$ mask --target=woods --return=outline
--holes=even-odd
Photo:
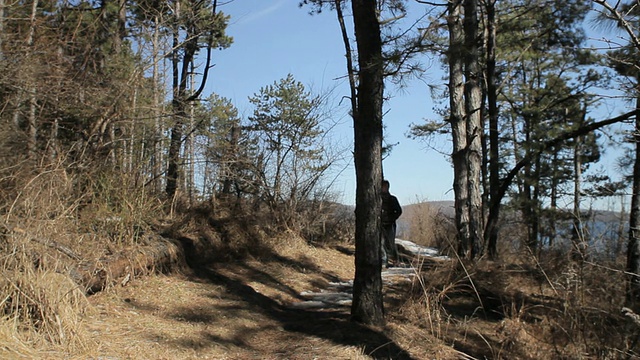
[[[208,224],[221,232],[225,250],[236,255],[225,220],[248,226],[251,233],[279,234],[291,231],[315,241],[327,241],[350,217],[336,211],[340,201],[334,180],[347,162],[354,164],[355,193],[352,225],[355,268],[351,320],[380,327],[386,323],[380,256],[380,185],[385,176],[384,155],[395,151],[385,138],[386,127],[394,125],[385,108],[394,90],[418,91],[402,87],[408,78],[433,83],[435,108],[405,132],[416,141],[443,139],[452,177],[454,242],[441,249],[455,255],[462,267],[500,261],[512,252],[539,261],[560,251],[577,268],[593,260],[595,235],[586,225],[598,210],[591,205],[604,199],[620,198],[620,237],[625,241],[624,263],[625,295],[619,301],[632,312],[640,313],[640,80],[637,57],[640,45],[637,1],[538,0],[534,1],[299,0],[301,18],[331,12],[339,35],[330,40],[344,48],[344,85],[336,95],[297,80],[295,73],[276,75],[248,98],[249,108],[237,109],[237,100],[208,92],[208,85],[215,81],[217,55],[234,47],[233,20],[219,1],[17,1],[0,3],[0,212],[5,229],[27,228],[31,236],[70,249],[74,256],[62,254],[66,261],[113,256],[133,249],[156,246],[155,253],[173,252],[152,233],[174,234],[169,224],[196,211],[222,216]],[[85,267],[59,265],[36,249],[22,249],[7,239],[1,247],[5,254],[22,253],[19,257],[36,268],[50,266],[61,273]],[[598,168],[609,148],[622,148],[617,174],[604,174]],[[331,128],[346,116],[352,125],[347,148],[333,140]],[[17,274],[26,264],[6,263]],[[333,97],[346,101],[347,109],[332,102]],[[204,234],[198,241],[210,240],[216,236]],[[614,106],[616,111],[602,112],[604,106]],[[433,61],[442,71],[428,68]],[[603,37],[593,39],[594,28]]]

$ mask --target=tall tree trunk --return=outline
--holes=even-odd
[[[537,161],[539,155],[532,155],[533,151],[530,146],[524,146],[525,158],[530,158],[530,160],[524,167],[523,171],[522,190],[520,194],[519,193],[520,199],[518,205],[521,211],[524,225],[527,231],[526,235],[525,244],[534,254],[536,250],[536,245],[532,233],[531,220],[533,216],[533,205],[532,182],[534,169],[533,162]],[[531,133],[531,125],[534,121],[530,118],[524,118],[524,129],[523,131],[525,136],[524,143],[527,144],[531,144],[532,140]]]
[[[465,98],[465,108],[467,123],[467,146],[466,159],[468,170],[469,231],[468,257],[472,259],[479,255],[481,243],[483,239],[484,221],[482,207],[482,194],[481,190],[482,178],[482,140],[483,134],[482,105],[482,90],[480,84],[481,72],[479,50],[479,37],[478,4],[477,0],[464,0],[464,20],[463,24],[465,36],[465,84],[464,88]]]
[[[173,27],[172,76],[173,97],[172,104],[174,112],[174,124],[172,128],[169,147],[166,179],[166,193],[170,200],[174,199],[177,190],[180,166],[180,160],[185,121],[187,117],[187,105],[199,98],[206,84],[211,60],[211,54],[214,35],[209,35],[208,42],[206,46],[206,58],[200,86],[189,94],[187,93],[189,70],[193,64],[195,56],[200,48],[199,42],[203,33],[203,29],[199,29],[195,23],[187,24],[184,35],[185,39],[183,44],[179,45],[179,34],[181,26],[176,22]],[[205,3],[198,1],[191,1],[191,11],[197,15]],[[180,1],[175,2],[175,20],[180,19]],[[217,12],[217,0],[214,0],[211,7],[213,17]],[[182,56],[178,56],[178,48],[183,49]]]
[[[486,74],[488,105],[489,129],[489,200],[490,204],[497,199],[500,185],[500,179],[499,174],[500,168],[499,151],[500,147],[497,100],[496,72],[496,30],[495,7],[495,0],[488,0],[486,5],[487,9],[487,67]],[[498,255],[497,249],[498,235],[498,226],[492,226],[485,229],[485,239],[488,254],[491,259],[496,259]],[[489,216],[499,218],[499,213],[500,207],[489,206],[489,211],[495,213]]]
[[[352,115],[356,114],[357,108],[357,98],[356,77],[355,70],[353,64],[352,51],[346,27],[342,10],[342,6],[343,0],[334,0],[338,21],[340,25],[341,33],[343,41],[345,48],[345,54],[347,66],[347,70],[349,83],[350,87],[350,99]]]
[[[174,99],[173,103],[174,115],[174,125],[172,128],[168,153],[168,163],[166,179],[166,191],[168,199],[172,200],[176,194],[179,176],[180,154],[183,134],[184,120],[186,117],[184,99]]]
[[[55,164],[60,150],[58,140],[59,126],[61,118],[60,114],[55,114],[52,121],[48,137],[46,152],[50,162]],[[64,78],[62,69],[58,66],[56,66],[54,76],[56,79],[56,86],[61,89],[63,86],[63,78]],[[63,49],[61,45],[57,45],[56,52],[55,63],[60,65],[63,61]],[[61,100],[59,98],[60,94],[57,90],[54,95],[54,102],[57,103]]]
[[[130,133],[129,136],[129,142],[128,147],[126,151],[127,157],[127,166],[124,167],[127,171],[137,179],[138,174],[134,174],[134,170],[141,171],[137,167],[137,160],[135,155],[137,146],[136,141],[135,135],[136,115],[135,117],[136,112],[138,97],[138,90],[139,82],[136,82],[134,86],[135,86],[132,96],[131,119],[128,128]],[[139,152],[144,154],[144,150],[142,147]],[[145,142],[140,142],[140,146],[143,147]]]
[[[115,40],[114,44],[115,50],[117,54],[121,54],[122,44],[127,35],[127,30],[126,26],[127,20],[127,15],[126,0],[118,0],[117,30],[115,36],[114,40]]]
[[[36,94],[37,92],[35,83],[36,81],[33,74],[33,69],[31,69],[31,73],[28,80],[28,95],[29,99],[28,103],[27,124],[27,132],[28,136],[27,145],[29,158],[36,161],[37,153],[37,131],[36,112],[37,103]],[[36,23],[36,19],[38,0],[32,0],[32,5],[30,19],[30,25],[26,43],[28,47],[26,58],[30,60],[34,44],[34,39]]]
[[[162,146],[161,148],[162,129],[160,120],[161,116],[161,110],[159,88],[161,83],[158,68],[161,59],[159,41],[160,27],[160,21],[157,16],[154,19],[154,25],[152,47],[153,55],[152,76],[153,84],[152,95],[154,119],[152,158],[152,180],[154,185],[151,187],[158,193],[160,193],[162,186],[161,181],[162,163]]]
[[[583,260],[586,255],[586,244],[584,241],[584,236],[582,227],[581,210],[581,179],[582,175],[581,172],[582,168],[580,146],[582,137],[578,137],[575,142],[574,147],[574,198],[572,239],[575,258]]]
[[[583,222],[581,210],[581,186],[582,174],[582,155],[584,147],[583,142],[584,137],[580,136],[576,138],[574,149],[574,223],[573,227],[574,231],[573,235],[575,250],[579,251],[577,254],[579,260],[585,260],[587,256],[588,244],[585,232],[583,228]],[[580,113],[580,126],[584,125],[587,121],[587,104],[585,100],[582,106]]]
[[[633,172],[632,191],[631,205],[629,219],[629,236],[627,254],[627,261],[626,270],[628,274],[628,282],[626,295],[627,305],[633,309],[636,313],[640,311],[640,214],[640,95],[637,95],[636,101],[635,118],[635,130],[633,136],[636,148]],[[636,90],[640,92],[640,88]]]
[[[351,310],[352,320],[371,325],[381,325],[385,324],[382,291],[381,266],[381,225],[380,221],[381,203],[382,159],[381,160],[382,135],[383,68],[380,26],[377,16],[377,0],[352,0],[352,8],[359,65],[359,80],[357,96],[357,111],[353,114],[354,122],[354,152],[357,188],[356,187],[355,234],[356,247],[355,262],[355,276],[353,290],[353,301]]]
[[[539,239],[540,231],[540,217],[541,209],[540,190],[541,168],[542,155],[541,154],[535,157],[534,178],[532,183],[533,187],[531,207],[530,228],[531,226],[531,244],[533,244],[532,249],[534,250],[534,254],[539,255],[540,243]]]
[[[180,29],[177,22],[180,15],[180,1],[176,1],[175,5],[175,15],[176,19],[172,31],[172,54],[171,58],[172,70],[172,94],[173,98],[172,102],[173,118],[174,124],[171,131],[168,153],[166,179],[166,192],[167,196],[170,201],[174,198],[177,190],[179,174],[180,153],[182,144],[183,126],[186,113],[185,110],[185,95],[181,88],[181,83],[186,81],[186,79],[181,79],[179,68],[180,62],[179,49],[179,33]],[[188,61],[184,57],[183,62]],[[183,63],[183,69],[186,64]]]
[[[558,206],[557,208],[559,180],[557,176],[553,176],[552,179],[550,199],[550,206],[548,220],[548,227],[547,231],[548,239],[548,247],[550,250],[555,242],[555,239],[557,235],[557,228],[556,221],[557,223]],[[557,151],[552,151],[554,159],[552,163],[557,165],[558,161],[558,156]]]
[[[458,252],[460,256],[464,257],[468,248],[468,239],[470,238],[468,196],[468,170],[466,164],[466,158],[467,144],[464,99],[463,48],[464,50],[464,34],[461,15],[462,9],[461,1],[453,1],[448,4],[449,53],[448,57],[449,67],[449,82],[450,122],[452,130],[452,138],[453,142],[452,157],[454,172],[453,191],[454,189],[455,218],[458,240]]]
[[[5,34],[4,23],[5,25],[5,0],[0,0],[0,34]],[[5,60],[4,59],[4,51],[3,53],[4,46],[4,42],[3,35],[0,35],[0,62]]]
[[[192,102],[189,105],[189,131],[185,139],[185,156],[187,163],[187,169],[185,179],[185,187],[190,204],[192,204],[195,199],[194,185],[195,171],[195,144],[194,146],[195,108]],[[195,86],[195,79],[193,75],[195,72],[195,66],[193,62],[191,64],[191,69],[189,77],[190,87],[192,90]]]

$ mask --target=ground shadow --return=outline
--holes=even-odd
[[[201,281],[205,280],[217,285],[225,286],[229,294],[237,297],[262,314],[278,322],[283,330],[324,339],[340,345],[360,347],[364,353],[375,359],[391,359],[406,360],[413,359],[407,351],[403,349],[381,331],[351,321],[348,312],[344,310],[318,311],[295,309],[289,308],[266,296],[255,291],[252,287],[237,280],[230,278],[211,269],[203,268],[196,268],[193,275]]]

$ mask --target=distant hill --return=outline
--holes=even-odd
[[[455,216],[455,205],[454,201],[428,201],[426,202],[404,205],[403,206],[403,214],[410,215],[417,211],[423,210],[428,207],[429,210],[435,211],[445,216],[452,218]],[[629,214],[619,214],[621,212],[604,210],[583,210],[583,216],[595,220],[609,223],[610,222],[619,222],[622,216],[624,220]],[[572,210],[565,210],[570,213]]]
[[[453,218],[455,215],[454,201],[429,201],[425,202],[413,204],[403,205],[403,216],[408,218],[417,211],[423,211],[426,209],[439,213],[447,217]]]

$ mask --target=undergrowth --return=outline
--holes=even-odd
[[[328,202],[298,214],[297,227],[280,226],[269,221],[270,217],[252,204],[239,202],[207,201],[189,205],[185,200],[167,206],[146,188],[135,185],[138,181],[110,173],[74,173],[55,166],[38,173],[14,173],[1,181],[10,185],[2,195],[0,245],[0,357],[36,357],[45,350],[58,354],[87,352],[93,345],[91,335],[82,330],[82,324],[92,313],[85,289],[78,284],[78,270],[88,263],[97,262],[116,254],[135,254],[141,247],[157,245],[157,237],[173,239],[202,263],[214,261],[239,261],[247,257],[271,262],[293,248],[300,252],[306,247],[353,247],[353,209]],[[535,255],[521,249],[518,228],[503,228],[503,237],[511,240],[499,245],[500,260],[482,259],[473,263],[455,258],[455,232],[450,219],[424,204],[407,216],[409,227],[406,237],[419,244],[438,248],[451,257],[449,261],[423,259],[411,264],[418,275],[400,305],[389,314],[394,322],[420,330],[415,338],[451,348],[468,358],[520,359],[624,359],[640,356],[640,325],[621,313],[625,289],[624,265],[621,261],[594,259],[576,261],[560,251],[546,251]]]
[[[511,242],[501,245],[501,259],[493,261],[483,258],[473,264],[454,258],[449,262],[431,262],[420,267],[421,272],[406,303],[397,310],[402,319],[429,332],[430,335],[466,354],[473,354],[474,358],[509,359],[624,359],[640,357],[640,325],[622,314],[625,290],[624,262],[595,259],[578,262],[562,251],[544,251],[535,256],[519,249],[519,238],[511,238]],[[433,212],[426,212],[410,229],[425,228],[425,219],[434,219]]]

